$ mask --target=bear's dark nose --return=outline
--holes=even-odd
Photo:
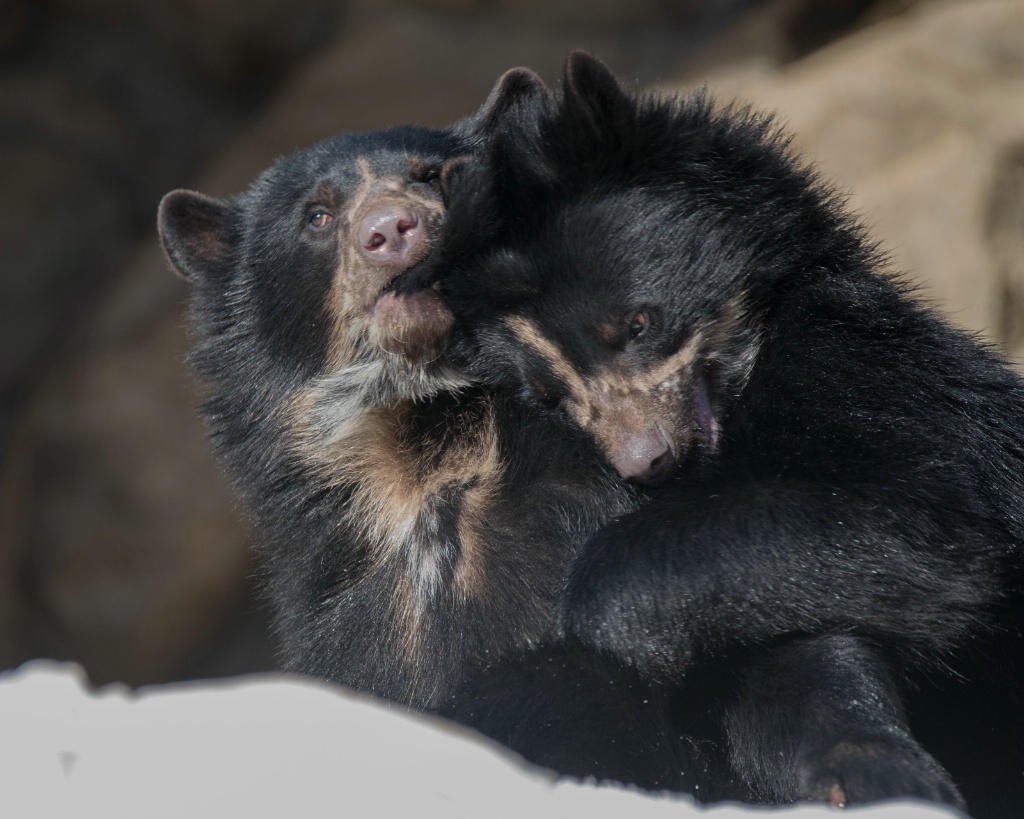
[[[661,428],[658,426],[647,431],[637,434],[626,440],[616,453],[612,461],[613,466],[622,478],[641,484],[655,484],[669,477],[677,462],[668,437]]]
[[[364,255],[373,260],[394,263],[411,264],[414,250],[421,240],[423,231],[421,222],[415,211],[396,204],[388,204],[372,210],[361,219],[358,228],[358,240],[360,248]]]

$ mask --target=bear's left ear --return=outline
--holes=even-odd
[[[495,169],[508,164],[514,165],[516,174],[545,180],[549,173],[543,158],[541,130],[554,104],[551,92],[536,73],[526,68],[514,68],[502,74],[475,118],[475,133],[486,143],[495,163]]]
[[[551,93],[537,74],[530,69],[519,67],[505,72],[498,80],[485,102],[474,117],[477,128],[486,133],[498,130],[506,130],[510,125],[521,124],[524,117],[533,112],[539,112],[551,99]]]
[[[550,159],[545,131],[549,126],[555,105],[553,95],[536,73],[526,68],[514,68],[501,76],[484,104],[473,119],[474,136],[478,143],[477,180],[479,185],[479,172],[486,171],[486,183],[506,211],[515,211],[556,182],[556,175]]]
[[[234,209],[229,202],[189,190],[175,190],[165,195],[159,206],[157,223],[161,244],[168,261],[177,273],[192,283],[214,277],[225,270],[231,259]]]

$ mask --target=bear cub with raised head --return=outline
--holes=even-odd
[[[443,196],[451,170],[481,142],[494,117],[550,93],[531,72],[513,71],[502,78],[480,113],[445,130],[405,127],[369,134],[343,134],[281,159],[235,198],[217,199],[187,190],[166,195],[157,217],[162,244],[173,267],[191,283],[191,316],[196,342],[191,363],[210,391],[203,410],[213,443],[259,532],[265,582],[288,667],[426,710],[448,708],[453,693],[471,672],[509,651],[531,648],[551,634],[571,554],[604,521],[635,506],[635,494],[595,457],[582,437],[552,432],[548,421],[532,419],[518,403],[472,383],[445,353],[453,319],[430,272],[460,247],[462,217],[448,218]]]

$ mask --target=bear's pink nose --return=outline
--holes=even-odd
[[[358,241],[363,254],[376,261],[410,264],[413,251],[419,243],[423,232],[419,217],[414,211],[395,204],[388,204],[372,210],[363,217],[358,226]]]

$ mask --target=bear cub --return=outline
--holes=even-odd
[[[768,118],[744,111],[718,110],[702,94],[680,101],[630,95],[595,59],[578,53],[569,60],[562,95],[530,123],[505,122],[465,186],[496,185],[501,229],[451,272],[444,283],[473,375],[515,393],[537,413],[583,432],[622,478],[648,486],[649,504],[601,529],[576,558],[562,605],[563,633],[667,683],[693,687],[686,677],[744,646],[776,647],[761,667],[765,676],[725,713],[735,769],[750,773],[755,793],[784,800],[777,787],[803,789],[770,761],[797,756],[800,775],[851,790],[891,787],[959,805],[953,782],[909,734],[895,683],[906,697],[915,732],[951,771],[978,816],[1010,816],[1024,797],[1024,716],[1018,672],[1024,658],[1021,559],[1024,536],[1024,382],[994,352],[944,322],[882,268],[874,249],[828,187],[787,152],[785,138]],[[860,684],[876,691],[883,709],[843,714]],[[855,779],[848,755],[858,744],[863,783],[828,781],[837,758]],[[797,748],[764,733],[774,726],[810,724]],[[809,668],[806,659],[822,646],[807,635],[838,639]],[[967,685],[945,675],[955,667]],[[847,662],[848,677],[831,678]]]
[[[447,212],[444,195],[453,169],[479,146],[499,112],[513,112],[550,93],[530,71],[505,74],[479,113],[446,129],[403,127],[370,134],[343,134],[280,159],[238,196],[221,200],[191,191],[171,191],[161,203],[157,224],[167,259],[191,284],[192,365],[209,389],[204,414],[213,444],[256,526],[266,587],[289,669],[331,680],[413,707],[435,711],[445,708],[464,679],[502,654],[535,646],[552,633],[571,554],[605,521],[636,506],[636,492],[602,464],[584,440],[531,417],[516,401],[475,384],[446,352],[453,321],[433,272],[468,239],[457,232],[470,219]]]

